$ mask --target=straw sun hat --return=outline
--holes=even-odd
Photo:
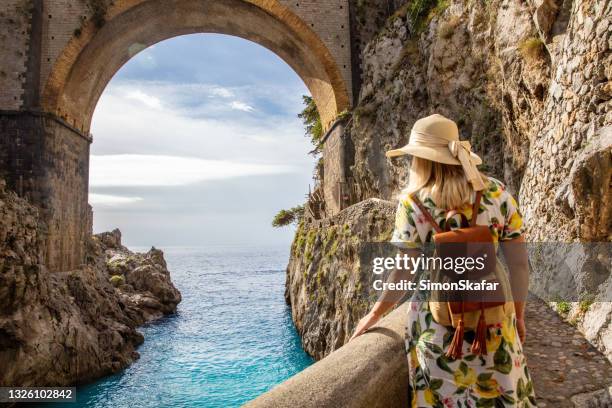
[[[391,150],[386,153],[387,158],[410,155],[441,163],[462,166],[468,180],[476,191],[484,189],[484,184],[476,166],[482,163],[481,158],[471,151],[470,141],[460,141],[458,128],[455,122],[439,114],[434,114],[416,121],[410,133],[409,143],[398,149]]]

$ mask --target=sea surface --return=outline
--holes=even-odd
[[[145,338],[144,344],[138,348],[141,358],[122,372],[77,389],[77,403],[53,404],[45,405],[51,407],[238,407],[312,364],[313,360],[303,351],[284,298],[285,267],[288,259],[288,248],[274,248],[214,247],[210,248],[166,248],[164,252],[173,281],[182,294],[183,299],[177,313],[140,328]]]

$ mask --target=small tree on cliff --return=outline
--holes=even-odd
[[[316,155],[320,152],[320,145],[323,134],[323,129],[321,119],[313,98],[307,95],[302,96],[305,107],[302,112],[297,115],[302,120],[305,127],[305,135],[310,138],[311,142],[316,148],[309,153],[311,154]]]
[[[302,112],[297,115],[303,122],[305,129],[305,136],[310,138],[311,142],[315,148],[309,154],[316,155],[320,153],[321,141],[323,134],[323,129],[320,116],[313,98],[308,95],[302,95],[303,101],[305,106]],[[303,217],[304,211],[304,205],[299,205],[287,210],[283,209],[276,214],[272,221],[272,226],[277,228],[299,223]]]
[[[304,205],[300,205],[287,210],[283,209],[278,212],[274,218],[272,222],[272,226],[277,228],[285,226],[292,224],[298,224],[301,219],[302,219],[304,211]]]

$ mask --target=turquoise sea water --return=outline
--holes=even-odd
[[[140,328],[146,340],[138,350],[142,358],[122,372],[77,389],[77,403],[50,404],[49,407],[236,407],[255,397],[310,365],[313,361],[302,349],[291,319],[290,310],[284,300],[285,267],[288,257],[288,249],[265,249],[218,247],[214,248],[171,248],[164,251],[174,283],[182,293],[183,298],[177,314]]]

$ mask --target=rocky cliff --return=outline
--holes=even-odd
[[[181,298],[177,289],[173,286],[161,251],[154,249],[145,254],[134,254],[121,245],[119,230],[94,236],[89,244],[87,264],[76,270],[51,274],[42,264],[43,241],[41,237],[45,227],[40,221],[37,209],[0,185],[0,385],[39,386],[65,385],[85,382],[120,370],[139,357],[135,347],[143,342],[143,337],[136,329],[139,325],[174,311]]]
[[[360,256],[368,243],[389,240],[392,232],[395,206],[392,202],[375,199],[368,199],[350,207],[322,223],[300,223],[291,248],[291,256],[287,271],[286,301],[291,305],[293,318],[298,332],[301,336],[304,349],[318,360],[341,346],[351,337],[354,326],[367,311],[376,297],[372,289],[372,283],[375,276],[365,268],[361,268]]]
[[[358,103],[353,110],[348,132],[354,154],[350,171],[357,201],[375,197],[390,200],[406,181],[407,159],[385,159],[384,151],[406,144],[411,126],[418,118],[437,112],[454,119],[458,124],[462,135],[484,159],[483,170],[503,180],[517,197],[525,217],[528,241],[580,242],[611,241],[612,111],[612,58],[610,52],[612,37],[612,2],[602,0],[570,1],[566,0],[418,1],[377,2],[361,0],[355,2],[361,51],[362,83]],[[328,300],[304,302],[309,296],[316,299],[324,288],[311,283],[299,289],[294,288],[288,293],[304,293],[291,299],[295,320],[309,352],[320,355],[341,344],[356,316],[344,320],[324,312],[324,318],[314,319],[315,311],[340,309],[346,305],[333,296]],[[583,328],[589,340],[612,356],[612,345],[603,340],[610,334],[610,307],[596,302],[581,312],[574,322]],[[598,283],[588,296],[610,301],[610,261],[609,257],[590,261],[580,268],[584,280]],[[325,280],[337,285],[346,270],[350,270],[350,260],[340,250],[316,268],[329,267]],[[308,269],[304,251],[291,253],[289,289]],[[531,271],[537,278],[551,279],[553,271]],[[312,237],[325,235],[324,228],[310,232]],[[304,232],[303,227],[298,232],[296,243]]]

